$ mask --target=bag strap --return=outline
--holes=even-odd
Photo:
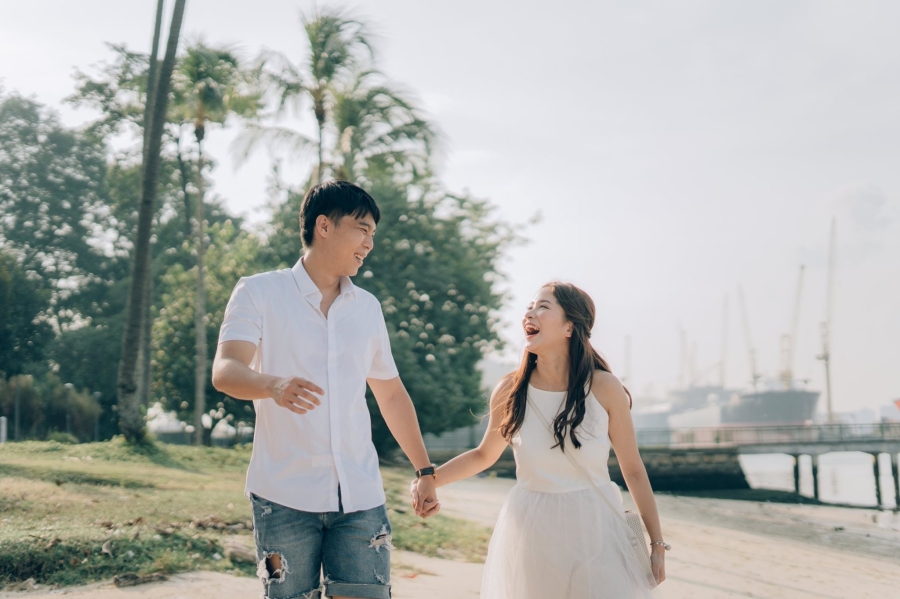
[[[622,522],[626,525],[626,529],[631,530],[622,514],[613,505],[587,472],[568,451],[563,451],[564,454],[575,467],[578,470],[584,475],[610,508]],[[540,419],[551,434],[553,436],[553,430],[546,418],[537,408],[532,401],[527,395],[526,400],[532,410]]]

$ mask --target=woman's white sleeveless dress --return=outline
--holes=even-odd
[[[548,392],[528,386],[529,401],[522,427],[512,440],[516,464],[517,483],[511,490],[501,511],[490,542],[481,589],[481,599],[631,599],[655,596],[642,572],[629,540],[626,525],[612,510],[586,478],[555,445],[556,441],[547,427],[531,410],[539,409],[551,424],[562,406],[566,392]],[[576,432],[582,444],[580,449],[574,450],[569,442],[566,446],[583,470],[587,471],[615,508],[624,514],[619,488],[610,480],[607,464],[610,449],[608,413],[590,393],[587,398],[585,419]]]

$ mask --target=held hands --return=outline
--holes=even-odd
[[[423,518],[427,518],[436,515],[440,510],[440,503],[437,498],[433,476],[426,475],[418,479],[413,480],[410,485],[410,493],[413,507],[417,515]]]
[[[312,394],[324,394],[323,390],[315,384],[300,377],[287,377],[278,379],[271,383],[269,389],[276,404],[298,414],[305,414],[321,404],[321,400]]]
[[[653,574],[656,579],[658,584],[662,583],[666,578],[664,560],[665,556],[665,549],[659,545],[654,545],[651,550],[650,560],[651,562],[651,569]]]

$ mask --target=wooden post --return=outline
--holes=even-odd
[[[818,467],[819,455],[812,455],[811,458],[812,482],[813,482],[813,497],[817,500],[819,500],[819,488],[818,471]]]
[[[882,497],[880,475],[880,471],[879,454],[875,452],[874,457],[874,469],[875,483],[876,503],[876,507],[880,508],[882,505]]]
[[[898,464],[898,453],[891,453],[891,464],[893,483],[893,488],[895,495],[895,509],[900,509],[900,464]]]
[[[794,467],[794,477],[795,491],[799,496],[800,492],[800,455],[794,455],[795,462]]]

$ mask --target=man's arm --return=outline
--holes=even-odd
[[[232,340],[219,343],[212,367],[212,384],[218,390],[236,399],[251,400],[273,398],[277,404],[299,414],[303,414],[319,405],[320,401],[314,394],[324,394],[323,390],[313,383],[299,377],[288,377],[282,378],[256,372],[249,367],[255,355],[257,347],[253,342]]]
[[[412,401],[399,376],[388,380],[368,379],[367,381],[374,395],[387,426],[413,466],[417,470],[430,466],[430,461],[425,447]],[[440,508],[435,489],[434,477],[427,475],[420,479],[418,487],[419,501],[416,502],[416,513],[424,518],[437,514]]]

